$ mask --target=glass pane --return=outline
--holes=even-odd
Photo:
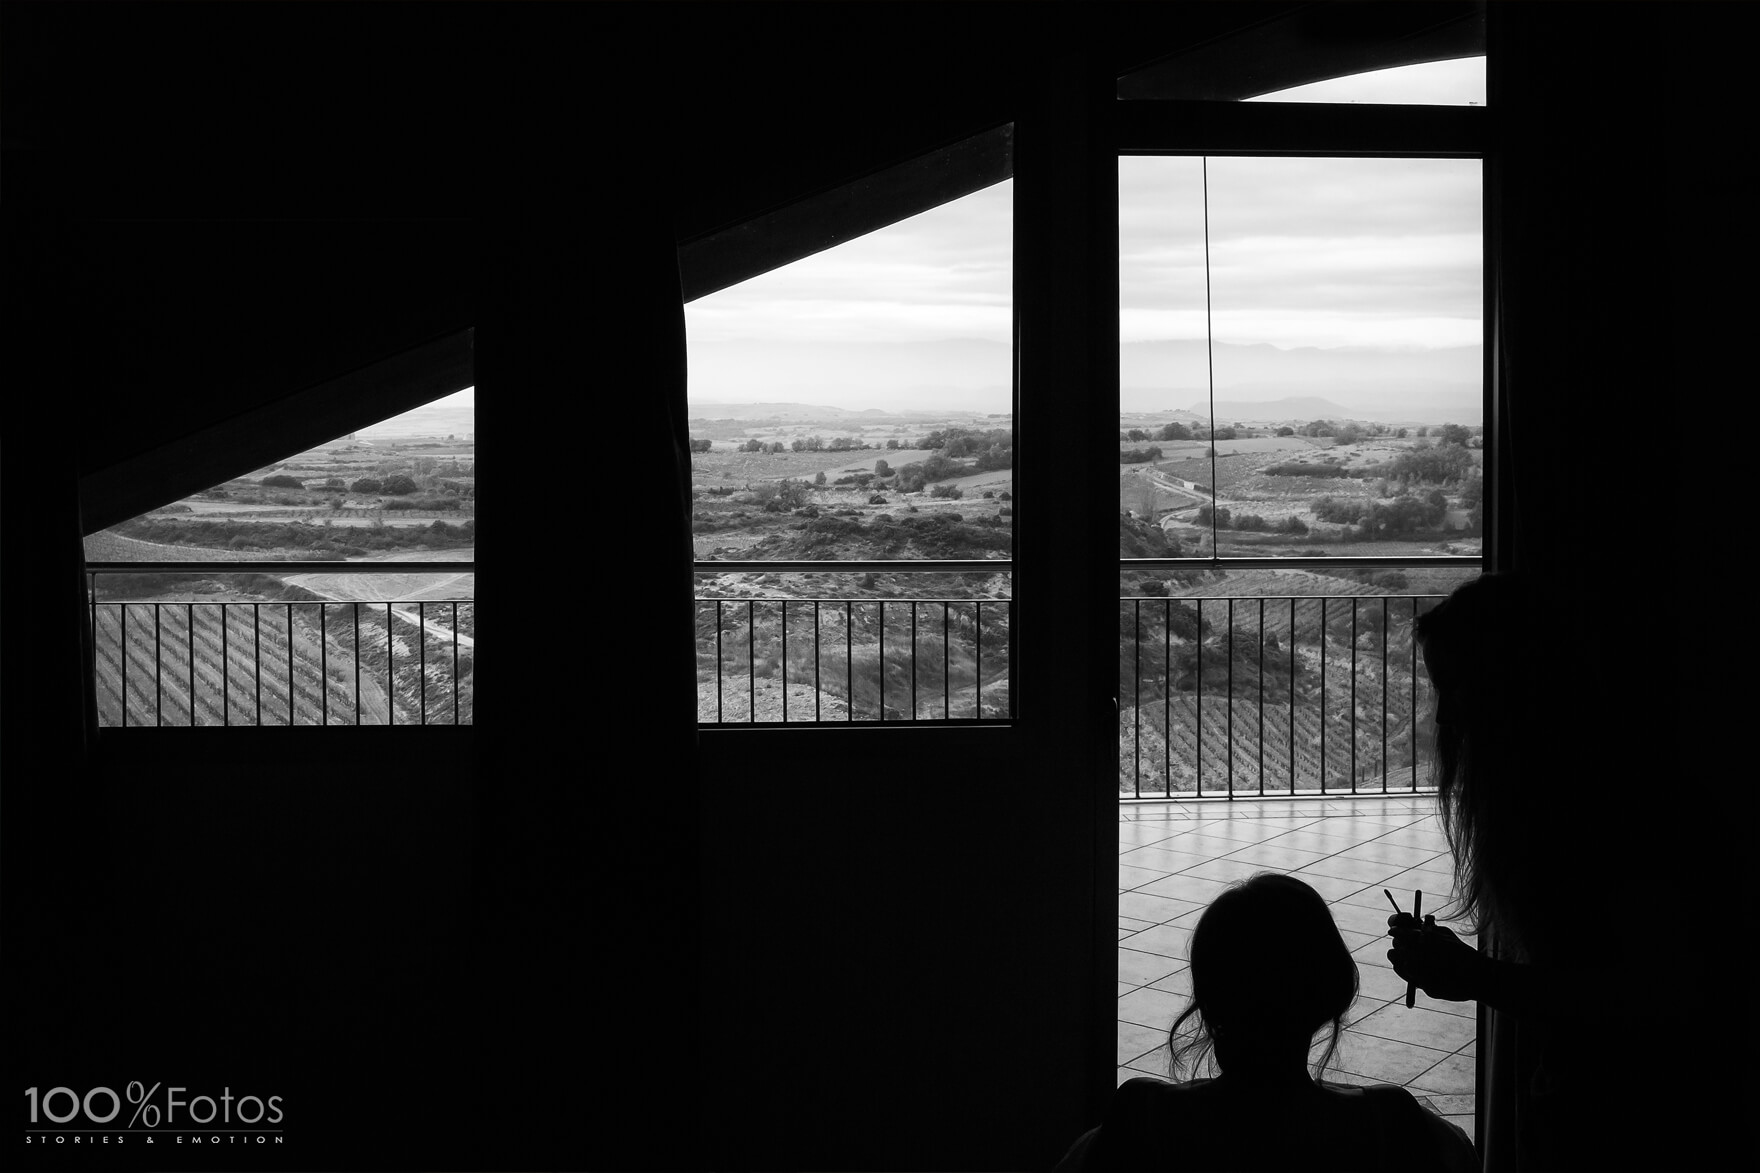
[[[1482,545],[1482,288],[1481,165],[1477,160],[1225,158],[1208,160],[1208,234],[1205,223],[1205,160],[1186,157],[1121,157],[1121,511],[1146,524],[1144,557],[1478,555]]]
[[[188,572],[95,571],[90,575],[99,725],[471,724],[473,715],[474,573],[400,573],[390,567],[417,562],[474,563],[475,507],[474,389],[466,389],[118,524],[85,540],[87,563],[183,563]],[[225,572],[231,563],[311,561],[311,573]],[[361,573],[362,564],[386,565],[387,570]]]
[[[686,304],[697,607],[699,718],[705,724],[1007,719],[1009,710],[1010,574],[892,569],[838,573],[840,561],[1010,560],[1013,530],[1012,181],[1005,181]],[[715,573],[706,562],[809,561],[822,564],[826,573]]]

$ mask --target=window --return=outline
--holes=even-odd
[[[706,725],[1005,721],[1011,713],[1011,568],[1013,513],[1012,183],[1006,179],[1006,130],[958,149],[966,174],[994,180],[971,190],[911,189],[904,179],[937,177],[941,169],[911,163],[857,204],[888,223],[872,231],[823,230],[841,242],[708,292],[687,305],[693,481],[692,527],[697,561],[698,717]],[[905,190],[929,205],[895,218],[884,210]]]
[[[474,388],[467,387],[407,411],[370,423],[109,527],[85,539],[99,728],[255,725],[468,725],[473,722],[476,447]]]

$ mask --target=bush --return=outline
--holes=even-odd
[[[381,492],[390,495],[403,495],[414,493],[417,489],[416,483],[407,475],[398,474],[388,478],[383,482]]]
[[[963,492],[958,486],[939,484],[934,486],[930,493],[931,498],[959,499],[963,497]]]
[[[998,499],[1003,500],[1011,500],[1012,496],[1011,492],[1005,490],[1000,493]]]
[[[289,475],[275,475],[261,479],[259,483],[265,487],[304,489],[303,482]]]
[[[1011,507],[1003,506],[998,512],[997,517],[1009,517],[1013,515],[1013,511]]]
[[[868,503],[872,505],[884,505],[888,503],[887,498],[882,495],[876,494],[871,496]]]
[[[362,478],[356,480],[350,487],[350,491],[360,494],[378,494],[382,488],[382,482],[376,478]]]

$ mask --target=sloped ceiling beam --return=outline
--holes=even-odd
[[[466,329],[206,427],[81,477],[80,490],[83,532],[89,535],[105,528],[472,385],[474,381],[473,331]]]

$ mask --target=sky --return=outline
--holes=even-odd
[[[1233,386],[1237,401],[1312,393],[1355,372],[1397,371],[1436,384],[1478,384],[1481,359],[1481,163],[1458,160],[1218,158],[1208,160],[1210,314],[1215,350],[1174,344],[1205,340],[1205,162],[1193,157],[1128,157],[1120,159],[1120,336],[1126,411],[1207,386],[1212,362],[1219,392]],[[852,408],[1010,410],[1012,181],[1007,181],[688,304],[686,314],[692,403],[790,401]],[[1483,62],[1476,59],[1383,71],[1265,96],[1278,101],[1484,101]]]
[[[433,401],[422,406],[358,430],[354,435],[370,439],[414,435],[474,435],[474,386]]]

